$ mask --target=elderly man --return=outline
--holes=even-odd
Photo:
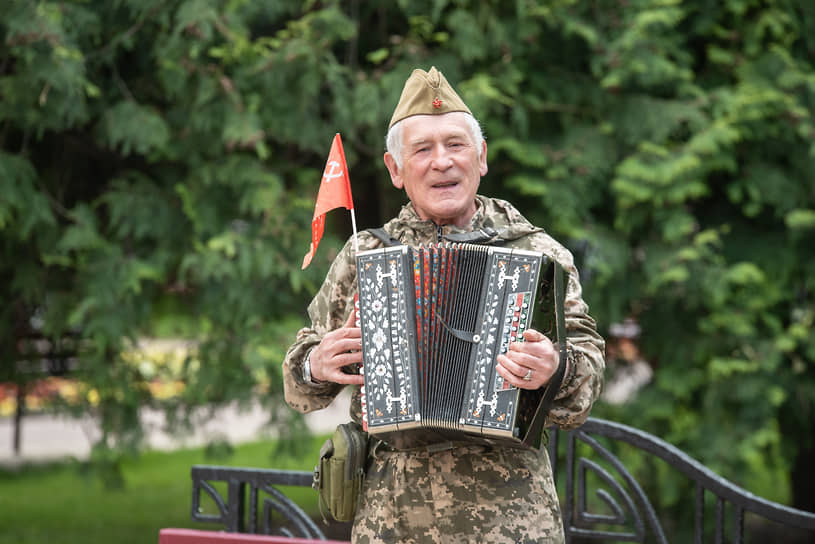
[[[447,235],[491,229],[498,232],[504,246],[540,251],[559,262],[568,273],[565,309],[568,346],[567,369],[546,423],[569,429],[583,423],[602,386],[604,343],[587,311],[571,253],[541,229],[530,224],[509,202],[477,195],[481,176],[487,173],[487,145],[472,114],[441,73],[433,68],[428,72],[416,69],[407,81],[390,123],[384,160],[395,188],[404,189],[410,201],[384,228],[389,237],[412,247],[444,240]],[[562,542],[564,538],[558,500],[547,453],[536,450],[464,441],[440,443],[434,434],[410,429],[388,443],[373,442],[363,495],[353,527],[352,540],[357,543],[392,542],[406,543],[469,542]],[[358,422],[361,418],[359,388],[364,378],[347,370],[361,361],[361,330],[354,325],[353,301],[356,290],[356,267],[350,241],[334,262],[321,289],[308,308],[312,326],[300,330],[283,363],[287,403],[303,413],[326,407],[346,384],[354,387],[350,416]],[[531,329],[523,333],[524,342],[513,343],[506,354],[497,356],[496,371],[512,385],[526,389],[545,388],[557,368],[558,352],[546,335]],[[383,246],[381,239],[364,231],[359,238],[360,251]]]

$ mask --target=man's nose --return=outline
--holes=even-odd
[[[432,162],[431,166],[435,169],[440,170],[446,170],[452,166],[452,161],[448,149],[443,145],[435,145],[433,151]]]

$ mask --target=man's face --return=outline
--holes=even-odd
[[[402,167],[398,168],[393,157],[387,152],[384,158],[394,186],[399,189],[404,188],[420,218],[432,220],[437,224],[454,224],[461,227],[466,226],[476,211],[475,198],[481,176],[487,173],[486,143],[482,142],[481,158],[467,124],[464,112],[454,112],[440,115],[416,115],[402,120]]]

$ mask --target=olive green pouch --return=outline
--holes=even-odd
[[[367,455],[368,436],[357,423],[351,422],[338,425],[331,438],[327,439],[321,448],[319,461],[314,470],[313,488],[318,491],[321,511],[324,505],[336,521],[352,521],[355,515],[358,501],[362,491]]]

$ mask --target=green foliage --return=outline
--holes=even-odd
[[[71,461],[42,465],[27,465],[11,470],[0,470],[0,522],[3,526],[2,541],[20,544],[39,544],[43,542],[59,542],[65,544],[101,544],[113,541],[125,544],[141,544],[158,541],[158,529],[169,527],[221,531],[224,525],[191,521],[190,515],[191,493],[190,466],[213,464],[237,467],[270,467],[287,470],[311,470],[325,436],[316,436],[306,443],[307,455],[287,456],[275,454],[280,445],[270,441],[246,443],[234,447],[217,440],[205,446],[168,452],[150,451],[138,456],[120,455],[116,460],[120,470],[114,475],[126,486],[122,489],[105,488],[96,475],[109,465],[83,463]],[[310,488],[288,486],[281,490],[315,520],[320,520],[317,493]],[[204,513],[217,514],[215,503],[204,493],[201,497],[201,506]],[[218,491],[225,494],[227,488],[216,484]],[[322,527],[327,534],[331,527]]]
[[[168,308],[184,317],[184,332],[202,338],[198,352],[184,365],[185,405],[245,398],[258,382],[269,383],[270,407],[280,400],[280,359],[349,223],[336,212],[312,267],[300,272],[319,175],[334,132],[343,133],[361,228],[379,225],[396,211],[405,198],[390,188],[381,160],[385,127],[409,70],[436,65],[452,81],[485,127],[490,168],[481,192],[510,199],[532,220],[574,249],[585,281],[585,293],[604,334],[612,322],[631,317],[642,325],[642,353],[656,368],[654,382],[624,409],[597,408],[663,437],[759,494],[787,500],[790,489],[767,483],[789,471],[797,454],[813,449],[815,383],[814,285],[815,180],[815,10],[809,0],[472,2],[227,2],[211,0],[11,1],[0,6],[0,228],[4,347],[35,315],[47,336],[77,329],[85,340],[81,374],[100,399],[85,407],[105,414],[106,443],[120,446],[138,441],[131,428],[148,379],[121,361],[129,340],[151,333]]]

